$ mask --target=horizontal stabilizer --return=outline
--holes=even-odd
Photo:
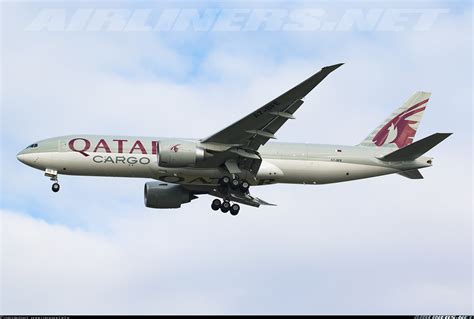
[[[384,156],[380,159],[384,161],[411,161],[416,159],[434,147],[445,139],[453,133],[436,133],[434,134],[415,142],[395,151]]]
[[[414,169],[412,170],[404,171],[397,173],[400,175],[410,179],[421,179],[425,178],[423,176],[418,169]]]

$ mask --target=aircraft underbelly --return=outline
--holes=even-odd
[[[45,168],[56,169],[59,174],[76,175],[99,176],[134,177],[151,178],[171,183],[176,183],[202,185],[216,184],[225,173],[221,168],[206,169],[188,168],[166,168],[158,167],[155,156],[150,155],[102,153],[86,156],[80,154],[76,152],[62,152],[54,154],[50,154],[48,158],[56,158]],[[264,159],[257,175],[257,182],[249,181],[253,184],[261,185],[279,183],[312,184],[322,184],[346,181],[393,173],[397,170],[384,167],[338,162],[289,159]]]
[[[394,173],[397,171],[391,168],[369,165],[357,164],[340,162],[324,161],[298,160],[285,160],[273,159],[269,161],[281,170],[282,174],[275,175],[275,182],[280,183],[316,184],[323,184],[346,181]]]
[[[151,155],[134,154],[100,153],[88,156],[82,155],[76,152],[62,152],[53,154],[55,161],[50,161],[41,167],[36,168],[43,169],[47,168],[57,170],[59,174],[72,175],[95,176],[132,177],[147,178],[160,180],[171,183],[181,183],[185,184],[189,183],[206,185],[216,183],[224,174],[221,169],[216,168],[210,169],[182,168],[169,168],[159,167],[155,156]]]

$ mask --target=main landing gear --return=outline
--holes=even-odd
[[[211,205],[211,207],[214,211],[221,210],[221,212],[225,213],[230,212],[230,214],[234,216],[238,214],[240,210],[240,206],[237,204],[231,204],[228,200],[224,200],[222,203],[220,199],[214,199]]]
[[[239,191],[245,194],[247,194],[249,190],[250,185],[247,181],[236,178],[232,179],[228,176],[223,176],[219,181],[219,189],[218,187],[219,192],[223,194],[225,199],[222,201],[218,199],[214,199],[210,207],[215,211],[220,210],[224,213],[230,212],[230,214],[234,216],[238,214],[240,210],[240,206],[236,203],[232,204],[230,202],[227,198],[230,191]]]
[[[248,193],[248,192],[250,185],[247,181],[238,179],[239,178],[235,178],[231,180],[231,178],[227,176],[225,176],[219,180],[219,184],[221,187],[221,191],[224,192],[229,185],[232,190],[236,190],[238,189],[244,193]]]

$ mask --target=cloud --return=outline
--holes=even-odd
[[[416,194],[416,201],[412,197],[398,198],[401,177],[395,176],[354,183],[364,183],[364,191],[350,201],[340,201],[353,187],[350,183],[317,187],[299,186],[279,186],[254,190],[266,198],[278,199],[279,209],[246,210],[236,218],[209,210],[207,200],[195,201],[178,211],[168,212],[138,209],[136,205],[128,205],[121,210],[117,205],[97,207],[85,205],[75,210],[73,200],[69,199],[65,213],[79,215],[90,210],[96,214],[109,215],[105,219],[89,216],[89,222],[103,223],[89,230],[49,222],[14,211],[2,211],[3,246],[2,255],[2,288],[10,293],[3,295],[3,309],[8,312],[50,313],[55,312],[80,313],[295,313],[432,313],[468,312],[470,303],[470,261],[464,257],[470,252],[469,231],[470,212],[466,209],[470,196],[469,187],[453,196],[433,198],[441,188],[430,181],[405,184],[406,194]],[[306,208],[293,209],[296,189],[300,198],[315,198],[304,203]],[[439,170],[428,175],[433,181],[448,178]],[[394,191],[398,202],[387,202],[382,206],[377,198],[388,200]]]
[[[464,313],[472,311],[472,201],[472,71],[471,10],[452,11],[427,32],[313,32],[195,33],[24,32],[24,28],[38,10],[23,6],[7,6],[3,44],[2,150],[2,310],[7,313],[437,313]],[[422,171],[427,179],[413,182],[397,175],[325,186],[280,185],[252,189],[254,194],[279,206],[256,209],[244,208],[237,218],[209,211],[210,197],[204,196],[174,212],[144,209],[142,195],[143,180],[60,176],[62,191],[54,195],[46,178],[15,160],[15,153],[29,143],[45,137],[81,133],[205,137],[255,109],[327,64],[347,62],[305,99],[305,104],[277,136],[283,141],[356,144],[415,90],[434,91],[417,137],[437,131],[455,131],[454,135],[430,153],[434,158],[435,167]]]

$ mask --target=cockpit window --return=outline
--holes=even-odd
[[[39,144],[35,143],[30,145],[26,148],[35,148],[39,146],[37,145]]]

